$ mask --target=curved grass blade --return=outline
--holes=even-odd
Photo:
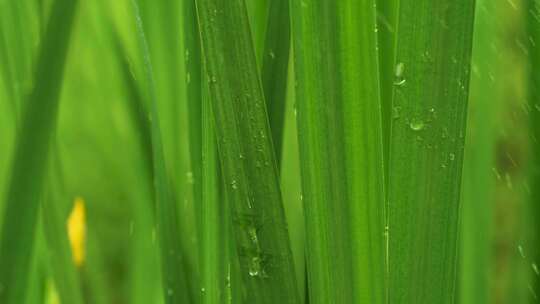
[[[287,90],[288,73],[290,42],[290,26],[289,3],[285,0],[275,0],[270,2],[269,11],[267,21],[264,48],[262,58],[262,64],[261,75],[273,143],[279,169],[281,162],[285,109]]]
[[[243,0],[220,1],[216,0],[197,0],[197,9],[201,34],[205,74],[209,87],[212,110],[214,114],[219,153],[225,185],[225,195],[231,206],[231,215],[240,263],[241,274],[246,290],[248,303],[298,303],[299,297],[297,290],[295,273],[281,196],[274,152],[271,139],[262,87],[259,79],[245,4]]]
[[[389,207],[389,303],[403,303],[454,303],[460,190],[468,90],[474,10],[474,1],[468,0],[401,0],[399,18],[393,104],[394,119],[391,128],[388,195]]]
[[[379,87],[375,1],[327,1],[307,0],[293,2],[291,9],[293,27],[298,131],[300,150],[302,183],[305,211],[307,247],[307,261],[310,303],[384,303],[384,229],[383,218],[384,198],[381,111]]]
[[[147,86],[148,114],[151,124],[151,134],[153,166],[154,188],[155,194],[157,230],[160,244],[162,270],[162,280],[165,303],[189,303],[189,294],[186,281],[183,260],[181,244],[179,233],[179,217],[178,208],[172,196],[166,169],[160,131],[156,97],[149,52],[138,7],[137,0],[131,0],[136,20],[137,37],[140,50],[142,53],[144,65],[145,81]]]
[[[11,304],[17,304],[24,303],[26,283],[27,283],[37,221],[39,202],[43,186],[50,139],[54,131],[64,67],[66,61],[77,1],[73,0],[60,0],[54,2],[49,23],[43,39],[37,63],[34,82],[35,86],[29,96],[25,106],[17,139],[11,170],[11,179],[8,186],[5,201],[4,219],[2,225],[0,244],[0,303]]]

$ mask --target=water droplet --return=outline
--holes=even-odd
[[[239,188],[238,187],[236,180],[233,180],[231,183],[232,190],[233,189],[235,190]]]
[[[213,75],[209,77],[209,83],[213,84],[217,83],[217,79],[216,76]]]
[[[518,245],[518,249],[519,253],[522,258],[525,258],[524,250],[522,246],[520,245]]]
[[[450,153],[449,156],[450,161],[454,161],[455,159],[455,154],[454,153]]]
[[[540,272],[536,263],[532,263],[532,265],[531,265],[533,270],[537,276],[540,276]]]
[[[252,257],[250,262],[249,269],[249,275],[253,277],[258,276],[260,275],[261,271],[261,261],[259,257],[257,256],[253,257]]]
[[[401,86],[405,84],[406,80],[404,77],[405,67],[404,63],[401,62],[397,64],[395,68],[395,74],[394,85],[399,86]]]
[[[435,120],[437,118],[437,114],[435,108],[430,108],[429,111],[429,116],[428,120],[431,121]]]
[[[255,247],[257,247],[259,246],[257,234],[256,229],[253,227],[248,227],[248,234],[251,241]]]
[[[199,290],[201,290],[201,293],[205,293],[205,291],[206,291],[204,287],[203,287]]]
[[[275,59],[275,54],[272,50],[271,52],[270,50],[269,55],[271,59]]]
[[[187,72],[186,75],[186,83],[188,83],[188,85],[191,81],[191,76],[189,72]]]
[[[423,121],[418,119],[412,119],[409,125],[412,130],[415,131],[420,131],[424,129],[425,125]]]

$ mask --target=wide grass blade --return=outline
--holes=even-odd
[[[327,1],[307,0],[293,2],[291,10],[293,26],[298,133],[300,149],[302,184],[306,226],[309,303],[384,303],[384,235],[383,212],[384,202],[381,109],[379,90],[375,1]]]
[[[67,57],[70,34],[73,27],[73,23],[77,1],[73,0],[60,0],[54,2],[49,23],[44,35],[36,65],[34,83],[34,87],[26,102],[17,138],[11,170],[11,175],[5,199],[4,219],[2,223],[0,250],[0,303],[11,304],[17,304],[24,303],[26,283],[27,283],[36,227],[40,196],[42,191],[50,140],[54,131],[62,81],[64,66]]]
[[[390,141],[389,182],[388,196],[389,204],[389,303],[454,303],[458,231],[459,203],[469,77],[474,9],[474,1],[468,0],[401,0],[398,25],[393,107],[393,118]]]
[[[138,0],[132,0],[133,9],[136,20],[136,27],[139,47],[143,57],[145,80],[147,88],[146,92],[148,115],[151,122],[151,133],[153,168],[154,188],[155,194],[157,231],[160,243],[163,293],[164,295],[165,303],[189,303],[189,294],[185,276],[183,256],[179,232],[179,215],[178,208],[172,196],[166,169],[159,122],[157,103],[150,56],[137,1]]]
[[[501,72],[499,66],[493,64],[499,57],[500,42],[497,35],[499,31],[499,18],[496,18],[495,2],[488,0],[477,0],[477,6],[475,18],[474,39],[472,58],[472,66],[466,140],[463,169],[461,223],[460,232],[459,287],[459,299],[461,304],[471,304],[492,303],[493,297],[489,279],[494,272],[495,264],[493,247],[495,176],[493,169],[496,165],[496,143],[497,139],[496,118],[499,106],[497,73]]]
[[[245,4],[243,0],[220,1],[216,0],[197,0],[197,9],[201,34],[205,72],[203,81],[208,81],[222,171],[225,185],[224,193],[231,206],[231,215],[240,263],[241,274],[247,293],[246,301],[250,303],[298,303],[299,299],[294,268],[280,190],[275,157],[271,139],[262,87],[257,71],[256,61]]]

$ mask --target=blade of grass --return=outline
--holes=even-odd
[[[202,226],[201,253],[203,257],[201,261],[202,297],[201,303],[206,304],[231,303],[230,264],[228,250],[228,238],[229,232],[228,226],[227,206],[221,197],[222,188],[219,173],[219,169],[216,140],[214,130],[210,101],[205,97],[202,102],[203,113],[202,120],[203,164],[202,179],[203,183],[202,188]]]
[[[300,150],[302,184],[306,224],[307,258],[310,303],[384,303],[384,234],[383,214],[384,202],[381,109],[379,86],[375,1],[325,1],[307,0],[293,2],[291,9],[293,26],[298,131]]]
[[[197,0],[197,10],[202,43],[205,78],[209,83],[210,98],[214,115],[219,154],[222,168],[226,199],[230,202],[233,226],[240,262],[241,274],[246,290],[248,303],[298,303],[299,296],[297,292],[296,279],[278,179],[275,157],[271,139],[262,87],[259,79],[245,4],[243,0],[222,1],[214,0]]]
[[[165,303],[189,303],[188,290],[185,275],[182,252],[181,243],[179,236],[179,217],[178,208],[172,196],[167,175],[162,144],[155,90],[149,51],[145,36],[137,0],[131,0],[136,21],[136,25],[138,44],[143,56],[145,80],[147,88],[146,97],[148,101],[148,116],[151,122],[151,133],[154,185],[156,208],[156,213],[157,229],[160,245],[162,269],[163,291]]]
[[[58,107],[63,74],[75,12],[77,1],[71,0],[54,1],[49,23],[43,39],[37,63],[34,81],[34,87],[25,105],[17,140],[11,170],[11,176],[5,199],[4,219],[2,225],[0,246],[0,303],[11,304],[17,304],[24,303],[25,289],[27,283],[36,226],[40,195],[42,190],[50,139],[54,130]]]
[[[183,2],[184,40],[186,51],[185,57],[186,75],[186,95],[188,101],[189,139],[190,156],[193,179],[193,191],[196,220],[199,241],[201,241],[202,219],[201,221],[202,213],[201,209],[202,201],[202,133],[201,129],[202,123],[201,117],[202,113],[202,96],[201,73],[202,69],[201,64],[201,56],[199,32],[197,24],[197,18],[195,4],[195,0],[188,0]]]
[[[45,242],[42,229],[41,230],[42,225],[40,220],[38,220],[38,227],[36,235],[36,240],[35,249],[32,256],[31,269],[31,273],[28,278],[30,278],[25,291],[26,293],[26,304],[42,303],[44,302],[47,270],[46,265],[46,259],[44,259],[44,254],[46,251],[45,246]]]
[[[496,17],[495,2],[487,0],[478,0],[475,18],[475,27],[472,63],[471,87],[469,102],[466,141],[464,156],[462,191],[462,202],[460,234],[459,285],[460,304],[469,304],[492,303],[493,299],[490,284],[490,278],[494,268],[493,235],[495,176],[492,170],[495,166],[495,159],[497,134],[496,129],[496,115],[499,101],[497,89],[498,82],[495,76],[500,72],[498,66],[493,64],[499,57],[498,25],[499,21]]]
[[[419,1],[401,0],[397,36],[397,52],[394,85],[393,105],[394,119],[391,128],[388,195],[389,207],[389,303],[454,303],[460,189],[467,102],[474,10],[474,0],[423,0]]]
[[[538,70],[540,67],[540,0],[529,0],[525,2],[527,23],[527,32],[529,39],[529,44],[528,91],[530,121],[529,131],[530,135],[530,164],[528,170],[528,180],[530,192],[527,203],[528,225],[530,230],[526,238],[530,246],[535,249],[531,258],[532,262],[532,271],[528,277],[532,281],[530,285],[533,292],[529,297],[530,304],[539,301],[536,298],[540,292],[540,280],[538,270],[540,266],[540,240],[538,215],[540,215],[540,209],[539,205],[540,199],[540,77]]]
[[[262,64],[261,75],[273,143],[275,151],[278,168],[280,168],[282,154],[285,105],[287,89],[290,41],[290,27],[289,4],[287,0],[273,0],[270,4],[267,20],[265,40],[262,58]]]
[[[128,57],[121,54],[126,54],[125,49],[117,46],[117,55],[119,60],[123,78],[125,82],[129,114],[139,138],[139,145],[143,161],[139,163],[141,173],[138,180],[139,186],[139,195],[134,199],[133,216],[132,226],[133,248],[131,256],[132,261],[131,276],[132,291],[130,303],[137,304],[144,304],[153,302],[155,298],[155,294],[153,286],[148,283],[148,278],[158,277],[156,269],[157,262],[155,256],[155,248],[151,232],[155,224],[155,217],[156,211],[153,204],[152,195],[153,168],[152,147],[150,129],[150,123],[147,117],[147,111],[143,98],[135,80],[130,72],[128,62],[122,59]],[[118,38],[113,40],[118,42],[120,37],[116,36]]]
[[[379,52],[380,90],[382,109],[382,123],[383,129],[385,176],[388,177],[388,165],[390,141],[390,132],[392,117],[392,98],[393,82],[395,62],[395,54],[397,23],[397,15],[399,7],[399,0],[377,0],[377,22],[378,32]],[[386,184],[389,181],[385,180]]]
[[[260,68],[262,64],[262,58],[264,47],[268,13],[269,13],[269,5],[274,1],[264,0],[259,0],[255,1],[245,1],[247,9],[251,31],[252,38],[258,65]]]

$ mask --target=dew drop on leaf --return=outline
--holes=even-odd
[[[249,275],[253,277],[258,276],[259,276],[261,271],[260,258],[257,256],[253,257],[252,257],[250,262],[249,269]]]
[[[425,125],[423,121],[421,120],[416,119],[412,119],[409,125],[412,130],[415,131],[420,131],[424,129]]]
[[[401,62],[397,64],[395,68],[395,72],[394,85],[399,86],[401,86],[405,84],[406,80],[404,77],[405,67],[404,63]]]
[[[519,253],[522,258],[525,258],[524,250],[522,246],[520,245],[518,245],[518,249]]]

